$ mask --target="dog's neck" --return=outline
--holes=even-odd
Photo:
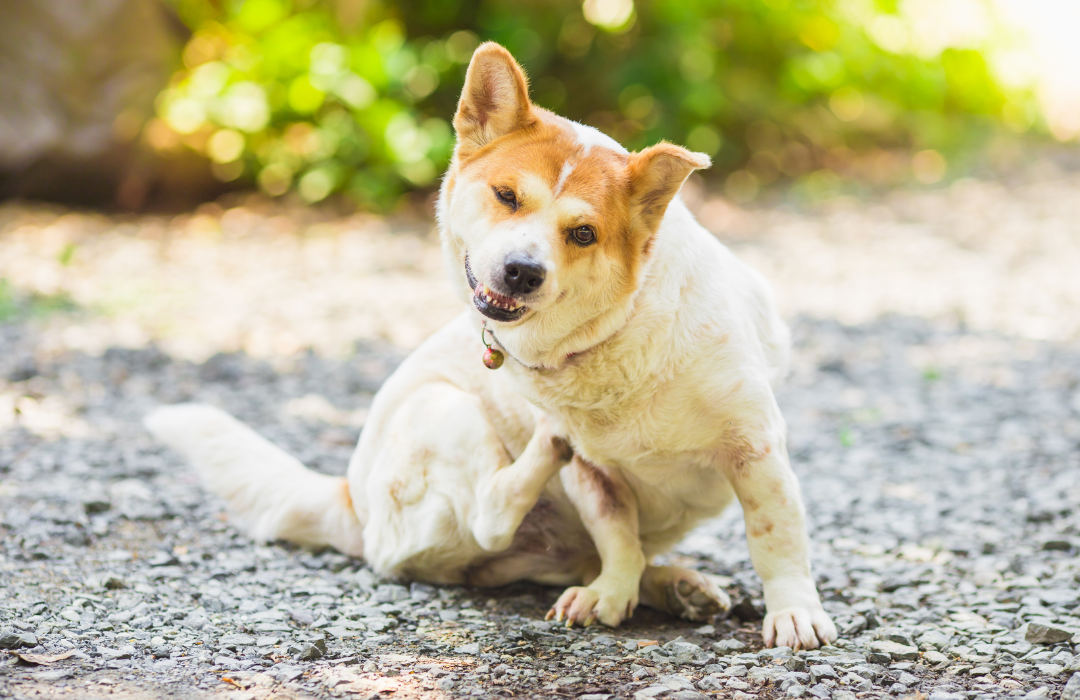
[[[577,325],[571,332],[563,336],[547,351],[526,356],[522,353],[516,354],[514,349],[504,343],[497,332],[492,333],[497,344],[515,363],[528,370],[537,371],[556,371],[564,367],[575,358],[582,356],[614,339],[627,324],[632,316],[637,293],[625,302]]]

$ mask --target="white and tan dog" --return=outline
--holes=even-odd
[[[665,143],[632,154],[600,132],[531,105],[523,72],[506,50],[490,42],[476,49],[454,121],[459,141],[438,202],[438,221],[447,262],[468,309],[409,356],[378,393],[346,478],[317,475],[218,409],[193,404],[161,408],[146,420],[152,431],[195,463],[209,489],[226,499],[235,519],[255,538],[331,546],[367,560],[378,573],[432,582],[493,586],[524,579],[569,587],[548,614],[574,623],[618,625],[641,603],[695,620],[727,609],[729,600],[707,576],[683,568],[650,564],[701,521],[719,514],[735,495],[742,503],[753,564],[762,578],[767,609],[765,643],[810,649],[836,639],[837,631],[822,607],[810,574],[802,504],[785,448],[785,426],[770,388],[785,366],[788,338],[764,282],[697,223],[677,195],[689,172],[709,165],[708,157]],[[503,368],[493,372],[481,365],[482,337],[508,355]]]

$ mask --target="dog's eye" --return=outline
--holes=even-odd
[[[581,245],[588,245],[592,243],[596,240],[596,234],[594,228],[588,225],[578,227],[572,230],[571,234],[575,242]]]
[[[493,189],[497,199],[508,206],[513,210],[516,211],[518,207],[518,202],[515,193],[511,189],[503,187],[501,188],[497,187]]]

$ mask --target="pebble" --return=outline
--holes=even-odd
[[[1080,700],[1080,672],[1073,674],[1063,689],[1060,700]]]
[[[712,650],[717,654],[721,656],[727,656],[744,650],[748,647],[745,643],[735,639],[724,639],[716,642],[712,644]]]
[[[870,650],[887,656],[894,661],[917,660],[919,656],[919,652],[917,648],[913,646],[901,644],[893,641],[875,641],[868,645]]]
[[[1025,635],[1025,640],[1033,644],[1051,644],[1068,641],[1072,638],[1073,633],[1067,630],[1054,626],[1032,622],[1028,626]]]

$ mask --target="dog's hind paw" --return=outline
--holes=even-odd
[[[730,609],[731,601],[727,594],[707,577],[696,572],[690,572],[698,576],[669,582],[665,588],[665,595],[669,611],[673,614],[690,621],[701,621]]]
[[[711,577],[700,572],[680,567],[671,566],[647,567],[642,580],[642,599],[645,604],[665,611],[677,617],[693,621],[701,621],[726,611],[731,607],[730,599]]]

